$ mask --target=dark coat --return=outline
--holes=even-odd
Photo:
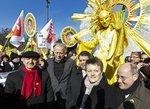
[[[7,62],[3,62],[3,64],[2,68],[3,72],[7,72],[12,71],[13,68],[11,66],[9,61]]]
[[[56,96],[57,92],[61,92],[60,93],[61,98],[66,99],[67,87],[68,81],[70,77],[71,73],[77,72],[76,71],[75,62],[71,59],[67,59],[65,62],[64,68],[61,78],[58,80],[55,75],[54,70],[54,58],[51,58],[47,60],[48,64],[48,66],[47,70],[51,79],[52,87],[53,88],[55,97],[57,98]]]
[[[85,103],[85,108],[83,109],[116,109],[113,106],[113,102],[114,100],[111,95],[112,94],[111,92],[111,88],[108,84],[106,79],[103,74],[103,77],[99,84],[99,85],[93,87],[93,88]],[[82,99],[84,95],[86,89],[84,83],[83,81],[80,94],[77,101],[76,109],[79,109],[80,105],[81,105]],[[72,109],[74,109],[73,107]]]
[[[72,73],[68,83],[67,94],[67,99],[66,106],[67,104],[67,109],[71,109],[71,108],[75,107],[78,97],[80,93],[81,86],[82,80],[83,82],[82,69],[80,68],[78,68],[76,73]]]
[[[121,102],[121,105],[117,108],[120,109],[150,109],[150,90],[149,90],[146,88],[145,87],[143,82],[141,82],[135,92],[129,95],[129,98],[128,96],[122,104]]]
[[[21,106],[17,105],[18,109],[20,108],[18,107],[22,107],[20,109],[22,108],[23,109],[23,105],[24,105],[26,109],[26,106],[30,109],[30,108],[35,109],[42,109],[46,106],[46,102],[48,106],[49,105],[53,102],[54,97],[53,95],[53,91],[51,86],[51,82],[49,76],[48,77],[48,72],[45,72],[39,71],[42,79],[42,94],[39,96],[35,96],[37,97],[33,96],[29,97],[27,100],[23,100],[21,96],[21,89],[23,80],[24,72],[20,69],[14,72],[9,74],[6,81],[5,88],[5,93],[8,95],[12,95],[10,96],[16,97],[14,98],[20,102],[21,103],[16,103],[18,104],[22,104]]]

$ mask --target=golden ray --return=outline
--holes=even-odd
[[[88,0],[88,5],[93,8],[96,9],[98,8],[98,6],[96,2],[96,0]]]
[[[74,13],[72,17],[71,18],[73,19],[82,21],[89,20],[91,19],[89,14],[84,14]]]
[[[138,9],[139,7],[140,9],[140,3],[138,3],[134,5],[131,9],[131,11],[134,11]]]
[[[127,21],[138,21],[140,18],[140,16],[136,16],[136,17],[131,18]]]

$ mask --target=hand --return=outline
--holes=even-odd
[[[119,30],[123,27],[123,22],[120,17],[121,15],[121,13],[115,13],[113,16],[113,22],[111,24],[114,29]]]
[[[111,23],[112,27],[117,30],[119,30],[123,27],[123,23],[120,21],[116,22],[118,23],[113,22],[115,23]]]
[[[74,37],[78,44],[79,43],[80,45],[81,41],[79,38],[78,39],[76,35],[75,37]]]
[[[137,64],[137,68],[140,69],[142,66],[143,68],[143,63],[141,62]]]

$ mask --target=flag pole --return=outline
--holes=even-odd
[[[8,34],[8,38],[6,35],[7,39],[8,40],[6,40],[4,45],[2,49],[2,52],[4,52],[7,45],[10,39],[10,36],[12,35]]]
[[[46,11],[47,23],[49,20],[49,8],[50,0],[46,0]]]

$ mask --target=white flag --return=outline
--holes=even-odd
[[[18,47],[22,44],[19,42],[25,42],[25,40],[23,36],[23,17],[24,11],[22,10],[14,25],[10,33],[11,37],[10,39],[10,43],[16,47]]]
[[[45,37],[46,41],[46,47],[52,50],[53,48],[53,46],[56,40],[56,36],[54,31],[54,27],[52,22],[52,18],[43,28],[40,32],[43,36],[44,39]]]

